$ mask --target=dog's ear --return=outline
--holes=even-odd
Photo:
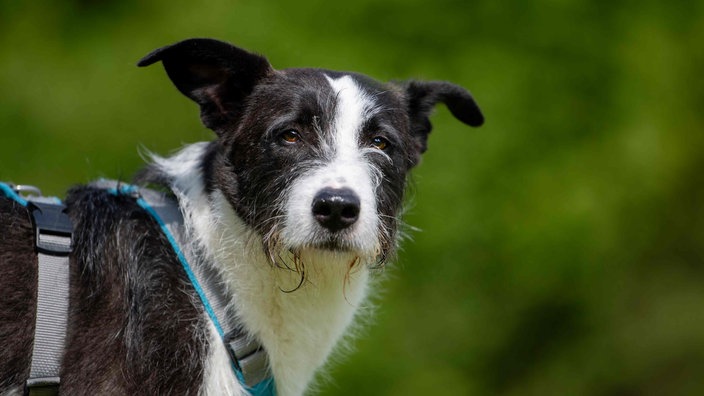
[[[403,85],[407,99],[407,108],[411,125],[411,133],[415,137],[420,154],[427,150],[427,138],[432,128],[429,117],[433,109],[438,102],[445,103],[452,115],[463,123],[475,127],[481,126],[484,121],[483,115],[471,94],[462,87],[448,82],[438,81],[410,81]]]
[[[224,124],[237,118],[243,109],[245,99],[261,79],[274,71],[265,58],[218,40],[208,39],[189,39],[175,44],[157,49],[140,60],[137,65],[143,67],[161,61],[168,75],[179,91],[200,105],[202,122],[207,127],[219,133]]]

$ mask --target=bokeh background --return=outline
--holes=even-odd
[[[407,222],[416,228],[395,265],[384,270],[375,318],[351,345],[353,352],[337,360],[319,388],[324,395],[704,395],[704,2],[545,0],[513,2],[450,0],[339,1],[301,0],[284,3],[246,0],[200,2],[164,0],[146,3],[135,0],[49,2],[0,0],[0,180],[39,185],[48,194],[63,196],[67,186],[103,177],[128,179],[142,165],[139,149],[168,154],[183,144],[213,137],[199,122],[197,108],[171,86],[161,67],[137,69],[134,63],[151,49],[189,37],[218,37],[266,55],[277,68],[311,66],[363,72],[382,80],[414,78],[450,80],[471,89],[486,114],[487,124],[476,131],[460,124],[441,105],[436,114],[428,153],[415,173]]]

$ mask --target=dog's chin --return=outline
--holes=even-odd
[[[331,232],[321,228],[312,230],[312,232],[292,232],[292,228],[284,228],[283,232],[278,234],[277,243],[274,248],[279,247],[295,255],[306,257],[311,255],[330,258],[357,258],[363,261],[375,261],[380,252],[381,243],[376,235],[368,233],[360,233],[353,230],[344,230],[337,232]]]
[[[291,250],[300,252],[305,251],[312,253],[317,252],[327,255],[332,254],[337,256],[364,257],[370,257],[375,255],[376,251],[372,249],[364,249],[359,242],[335,235],[332,235],[325,238],[315,240]]]
[[[338,253],[351,253],[356,254],[360,252],[353,248],[351,244],[333,239],[328,239],[328,240],[316,243],[311,245],[311,248],[315,250],[319,250]]]

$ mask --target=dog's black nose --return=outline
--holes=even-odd
[[[358,218],[360,210],[360,199],[351,189],[345,188],[340,189],[326,188],[318,192],[313,200],[312,211],[315,218],[322,226],[333,232],[336,232],[350,226],[356,222]]]

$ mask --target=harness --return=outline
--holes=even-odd
[[[13,185],[0,182],[0,194],[12,199],[30,211],[35,232],[39,266],[36,326],[30,376],[26,383],[30,394],[42,393],[47,390],[57,392],[60,381],[59,375],[65,339],[68,310],[69,272],[69,255],[71,251],[72,224],[65,212],[65,207],[57,197],[42,197],[38,189],[29,186]],[[171,246],[199,297],[204,308],[229,353],[232,369],[240,384],[254,396],[272,396],[276,394],[273,378],[270,371],[266,352],[256,338],[252,337],[226,311],[228,298],[222,285],[218,282],[219,276],[201,254],[186,248],[186,233],[183,217],[177,203],[163,193],[111,180],[100,180],[91,184],[114,195],[129,196],[156,221]],[[36,194],[28,197],[23,196],[24,193]]]

